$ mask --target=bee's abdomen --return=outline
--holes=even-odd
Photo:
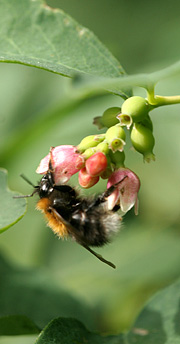
[[[117,213],[110,212],[106,213],[103,209],[98,209],[91,211],[85,211],[79,210],[72,214],[72,217],[70,222],[75,230],[75,234],[74,236],[76,240],[81,244],[85,244],[89,246],[102,246],[110,241],[112,233],[117,231],[120,226],[120,219]]]

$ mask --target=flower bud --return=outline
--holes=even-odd
[[[134,125],[131,132],[131,141],[133,145],[134,148],[144,156],[144,160],[148,162],[151,160],[155,160],[155,157],[152,151],[155,143],[155,140],[151,130],[143,125],[136,123],[138,124],[134,124]]]
[[[117,116],[121,111],[121,108],[117,107],[111,107],[104,111],[103,115],[98,117],[95,117],[93,123],[93,124],[97,125],[99,129],[106,127],[108,128],[112,126],[113,126],[118,123]]]
[[[109,153],[109,146],[107,142],[104,141],[100,143],[96,146],[95,150],[98,152],[98,151],[104,153],[105,155]]]
[[[79,177],[79,183],[81,186],[82,187],[86,189],[91,187],[96,184],[99,180],[99,176],[93,177],[88,174],[86,170],[86,168],[84,168],[79,171],[78,179]]]
[[[105,136],[104,134],[99,134],[101,135],[90,135],[84,138],[83,139],[77,147],[77,149],[81,152],[83,152],[89,148],[97,146],[99,143],[103,141]]]
[[[87,151],[86,149],[82,155],[84,158],[86,160],[92,156],[96,151],[96,148],[95,150],[96,147],[90,147],[92,148],[88,148]]]
[[[87,172],[90,176],[100,176],[102,172],[106,170],[107,166],[107,160],[106,155],[101,152],[97,152],[88,159],[86,161],[85,165]]]
[[[126,125],[129,129],[133,122],[136,123],[142,121],[144,118],[148,113],[149,109],[149,105],[147,101],[142,97],[138,96],[134,96],[129,98],[122,104],[121,112],[122,113],[116,117],[120,120],[121,125]]]

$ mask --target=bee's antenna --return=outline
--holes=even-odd
[[[113,263],[105,259],[99,254],[92,250],[89,246],[83,245],[82,246],[95,256],[97,258],[104,263],[110,266],[115,269],[116,267]]]
[[[29,184],[35,188],[36,188],[38,187],[34,185],[24,174],[20,174],[20,178],[21,177]]]
[[[20,175],[26,182],[32,186],[33,186],[34,190],[31,194],[27,195],[21,195],[13,196],[13,198],[23,198],[32,197],[38,190],[37,191],[38,187],[39,186],[35,186],[25,175],[21,174]]]
[[[21,198],[25,198],[32,197],[37,191],[37,189],[36,189],[33,191],[34,192],[28,195],[21,195],[13,196],[14,199]]]

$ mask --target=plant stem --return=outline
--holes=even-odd
[[[174,96],[159,96],[154,94],[154,87],[147,89],[147,98],[151,108],[149,109],[151,110],[157,107],[165,105],[177,104],[180,103],[180,95]]]
[[[157,106],[161,106],[166,105],[176,104],[180,103],[180,95],[174,96],[157,96],[159,95],[155,96],[155,99]]]

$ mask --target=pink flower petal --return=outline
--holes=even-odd
[[[82,154],[77,153],[77,149],[75,146],[67,145],[62,145],[56,147],[52,149],[52,166],[54,170],[54,179],[56,184],[61,184],[65,183],[70,179],[72,175],[76,173],[83,167],[84,167],[84,158],[80,155]],[[49,166],[50,152],[46,157],[42,159],[36,171],[37,173],[42,174],[46,173],[48,170]]]
[[[130,210],[134,205],[135,207],[135,214],[139,213],[138,212],[138,197],[137,199],[139,189],[140,187],[140,181],[136,174],[129,169],[125,168],[121,168],[112,173],[112,174],[109,179],[107,184],[107,188],[118,183],[117,187],[115,190],[109,197],[108,203],[110,203],[111,207],[112,207],[119,203],[121,208],[121,212],[125,213]]]

